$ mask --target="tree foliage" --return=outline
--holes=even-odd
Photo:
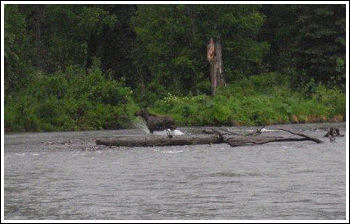
[[[279,71],[294,70],[293,74],[294,78],[294,86],[304,86],[310,82],[323,83],[329,86],[337,86],[345,90],[345,18],[345,5],[263,5],[262,12],[267,16],[260,35],[261,39],[270,43],[271,47],[264,60],[269,71]]]
[[[341,112],[343,107],[341,95],[345,89],[345,27],[346,23],[345,5],[336,4],[330,5],[252,5],[179,4],[159,5],[51,4],[29,5],[5,4],[4,22],[5,26],[5,101],[9,119],[13,121],[21,117],[26,117],[27,121],[22,121],[29,127],[46,116],[48,120],[53,122],[62,99],[69,105],[79,99],[88,104],[95,100],[99,106],[86,106],[89,116],[99,122],[113,123],[108,113],[121,114],[121,104],[134,101],[141,107],[152,105],[157,105],[170,95],[183,98],[210,95],[209,64],[206,58],[206,47],[210,38],[221,41],[224,75],[228,86],[264,74],[278,74],[289,81],[289,85],[295,87],[307,97],[311,97],[319,92],[335,95],[337,106],[327,103]],[[218,107],[210,109],[221,125],[227,119]],[[193,114],[193,107],[185,105],[181,114]],[[68,111],[63,120],[70,120],[76,125],[74,118]],[[87,121],[83,124],[92,127],[108,127],[102,123],[90,125]],[[90,80],[91,74],[97,72],[100,80]],[[78,71],[75,75],[81,80],[74,83],[74,75],[71,71]],[[67,90],[78,93],[68,95]],[[216,100],[225,101],[221,95]],[[331,90],[322,90],[325,85]],[[222,87],[224,93],[229,87]],[[85,98],[79,98],[79,91]],[[42,130],[51,129],[40,126]],[[241,87],[236,86],[238,93]],[[44,98],[46,103],[40,102]],[[56,126],[63,126],[58,122]]]
[[[175,94],[187,94],[190,90],[194,95],[198,89],[197,85],[208,80],[208,72],[209,66],[206,60],[206,47],[207,43],[211,37],[221,40],[223,46],[224,68],[229,79],[233,79],[237,73],[251,74],[258,71],[262,60],[263,55],[267,52],[269,44],[266,42],[258,42],[256,38],[263,23],[264,17],[259,11],[259,6],[253,5],[158,5],[156,6],[144,5],[138,7],[138,14],[133,21],[137,35],[136,54],[136,59],[139,63],[140,70],[145,69],[143,76],[147,81],[151,79],[157,85],[161,85]]]
[[[29,70],[31,66],[30,42],[27,33],[27,26],[25,16],[17,5],[5,5],[5,28],[4,26],[5,32],[4,37],[5,43],[4,58],[5,68],[4,66],[5,74],[4,78],[5,82],[5,95],[17,90],[21,87],[27,82]]]
[[[298,18],[297,22],[299,29],[297,37],[297,46],[296,53],[297,69],[306,71],[306,77],[300,77],[302,78],[313,79],[318,82],[320,81],[331,84],[345,85],[345,36],[346,32],[345,27],[346,21],[345,14],[346,12],[345,5],[307,5],[303,7],[299,6],[300,15]]]

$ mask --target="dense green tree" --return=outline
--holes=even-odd
[[[133,85],[132,75],[136,72],[132,63],[132,50],[136,34],[131,24],[131,19],[136,12],[136,5],[106,5],[104,9],[108,11],[109,15],[113,15],[118,21],[112,26],[103,26],[101,34],[98,40],[100,47],[100,51],[96,56],[101,59],[101,64],[103,71],[107,72],[111,72],[113,77],[118,80],[124,78],[129,86]]]
[[[299,80],[308,80],[313,79],[317,82],[323,82],[333,85],[335,84],[342,85],[345,90],[345,38],[346,30],[345,25],[346,23],[345,12],[346,14],[345,5],[303,5],[298,7],[298,11],[299,15],[297,23],[298,28],[297,43],[297,47],[295,55],[295,59],[297,63],[297,70],[306,72],[306,76],[299,76]]]
[[[28,36],[26,21],[25,17],[20,8],[16,5],[5,5],[5,13],[4,17],[5,21],[4,48],[4,61],[5,65],[4,68],[5,74],[4,78],[5,84],[5,96],[8,96],[9,93],[18,89],[26,82],[29,77],[29,73],[31,66],[30,56],[31,48]]]
[[[192,115],[192,124],[231,124],[239,120],[245,124],[260,124],[271,121],[272,111],[267,110],[268,114],[260,113],[266,105],[260,101],[266,96],[266,102],[277,96],[274,122],[289,121],[293,111],[301,121],[314,120],[326,120],[325,116],[338,116],[337,120],[342,120],[345,113],[345,5],[164,5],[112,5],[44,4],[36,5],[5,5],[5,116],[7,130],[71,130],[127,127],[134,117],[133,113],[138,107],[151,106],[161,113],[171,113],[186,123]],[[210,96],[209,65],[207,58],[207,45],[210,38],[221,43],[224,73],[227,85],[219,88],[216,97]],[[292,85],[299,87],[297,101],[283,102],[294,92],[287,89]],[[290,104],[298,105],[303,96],[308,103],[291,108]],[[246,108],[237,118],[238,108]],[[283,88],[279,87],[280,81],[284,83]],[[251,110],[256,105],[262,106]],[[249,95],[255,97],[247,99]]]
[[[31,45],[32,51],[32,64],[39,69],[51,73],[58,70],[65,70],[66,67],[72,65],[78,65],[90,68],[93,63],[93,58],[97,58],[101,61],[101,65],[105,71],[111,70],[115,73],[121,74],[131,68],[125,68],[130,62],[130,57],[128,53],[130,50],[134,34],[129,21],[135,10],[135,6],[129,5],[124,6],[116,5],[42,5],[16,6],[10,5],[6,7],[17,9],[21,9],[20,15],[24,25],[24,29],[26,36]],[[8,16],[14,16],[10,10]],[[14,31],[19,33],[19,30]]]
[[[196,94],[196,91],[203,82],[208,82],[209,74],[209,65],[206,59],[206,45],[211,37],[221,41],[223,48],[223,57],[225,74],[229,80],[233,79],[237,74],[250,74],[258,72],[264,54],[267,50],[269,45],[265,42],[258,42],[256,39],[264,18],[258,10],[259,6],[255,5],[160,5],[153,6],[146,5],[138,7],[138,13],[134,20],[135,28],[137,35],[136,58],[141,68],[146,68],[149,72],[151,83],[147,83],[152,91],[158,90],[161,94],[167,91],[177,94],[187,94],[189,90]]]
[[[264,4],[261,8],[261,12],[265,15],[265,20],[259,35],[261,40],[266,41],[271,45],[269,52],[265,55],[264,60],[264,67],[270,71],[277,71],[282,72],[289,68],[295,67],[293,56],[296,46],[297,28],[296,24],[299,14],[297,5],[272,5]]]

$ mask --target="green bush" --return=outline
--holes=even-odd
[[[341,115],[345,116],[345,93],[335,89],[328,89],[322,85],[314,86],[315,92],[310,96],[302,92],[293,91],[289,86],[290,80],[288,76],[284,76],[276,73],[267,73],[237,80],[223,87],[219,88],[215,97],[204,95],[179,97],[170,94],[154,104],[151,110],[159,114],[166,114],[172,116],[176,121],[178,125],[264,125],[295,122],[313,122],[322,121],[335,115]]]
[[[84,70],[78,67],[69,67],[65,73],[59,72],[51,75],[45,74],[32,75],[35,79],[27,86],[14,94],[7,96],[5,100],[5,131],[53,131],[76,130],[92,130],[128,128],[132,127],[132,122],[135,118],[134,113],[141,107],[148,106],[151,112],[158,114],[169,115],[174,118],[178,126],[262,125],[285,123],[313,122],[326,121],[335,116],[345,117],[346,109],[346,100],[345,93],[337,89],[327,88],[323,85],[310,82],[305,91],[295,91],[289,85],[289,78],[277,73],[268,73],[249,77],[234,81],[219,89],[214,97],[209,94],[202,94],[194,96],[177,96],[170,93],[166,93],[164,89],[159,92],[151,92],[156,82],[151,83],[147,90],[149,94],[144,99],[127,87],[122,82],[118,82],[103,74],[99,67],[94,67],[86,74]],[[137,96],[138,106],[133,100],[133,94]],[[205,88],[211,88],[208,80],[209,85],[202,83]]]
[[[105,76],[99,68],[93,67],[86,75],[83,70],[76,67],[70,67],[65,73],[59,72],[52,74],[37,74],[32,76],[36,78],[22,90],[6,98],[5,107],[5,129],[8,131],[55,131],[78,130],[87,130],[125,128],[130,126],[131,122],[134,118],[134,114],[138,107],[133,101],[131,96],[132,92],[130,88],[123,86],[123,84]]]
[[[330,109],[329,114],[330,116],[339,115],[346,116],[346,97],[345,93],[338,89],[331,88],[327,88],[323,85],[319,84],[315,89],[315,92],[313,98],[315,100],[322,104],[326,105]]]

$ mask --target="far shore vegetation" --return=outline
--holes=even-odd
[[[346,110],[345,39],[345,5],[166,5],[12,5],[5,5],[5,120],[5,132],[68,131],[134,128],[135,112],[146,106],[152,113],[174,117],[177,126],[257,126],[274,124],[345,121]],[[218,88],[214,97],[211,93],[211,86],[209,76],[209,64],[206,58],[206,47],[210,38],[221,39],[223,66],[226,85]]]

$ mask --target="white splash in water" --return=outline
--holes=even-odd
[[[147,126],[145,120],[139,117],[138,117],[134,120],[133,121],[133,125],[134,127],[142,130],[146,133],[149,134],[150,132],[150,131]]]
[[[177,135],[183,135],[185,134],[181,131],[176,129],[172,131],[173,130],[168,129],[167,130],[159,131],[154,131],[153,134],[158,135],[167,135],[169,134],[174,136]]]
[[[184,133],[182,131],[178,130],[175,129],[171,134],[176,135],[184,135]]]
[[[173,151],[169,150],[171,151],[161,151],[161,153],[169,154],[180,153],[185,152],[183,150],[177,151]]]
[[[16,155],[24,156],[26,154],[24,153],[16,153]]]
[[[263,128],[259,130],[262,132],[277,132],[282,130],[278,130],[270,129]]]

